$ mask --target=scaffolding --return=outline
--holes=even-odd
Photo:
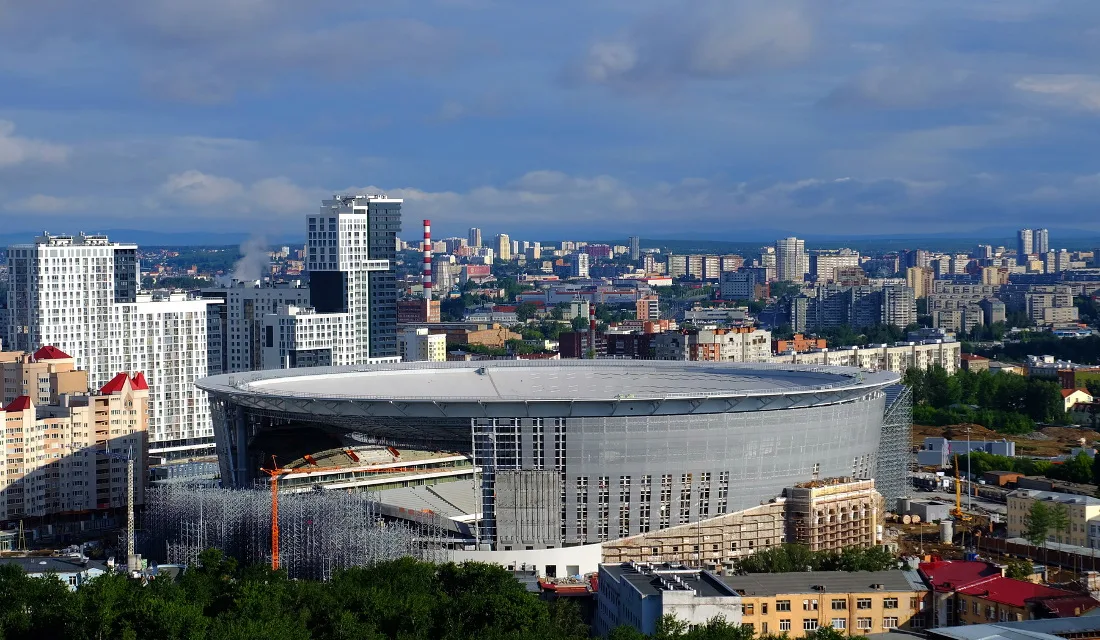
[[[442,562],[449,558],[438,514],[418,513],[408,520],[396,521],[382,517],[378,504],[369,494],[340,491],[314,491],[305,493],[282,493],[279,500],[279,516],[281,565],[290,578],[328,580],[337,570],[408,556],[431,562]],[[271,497],[266,488],[246,489],[227,489],[181,485],[167,485],[148,490],[143,521],[143,544],[146,557],[171,564],[192,564],[207,548],[216,548],[246,564],[271,563]]]
[[[877,489],[891,509],[897,503],[897,499],[910,496],[909,472],[912,466],[912,391],[907,385],[890,385],[885,389],[886,401],[877,459],[875,480]]]

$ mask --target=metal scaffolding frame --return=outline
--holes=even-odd
[[[282,493],[279,500],[279,516],[281,565],[291,578],[328,580],[337,570],[408,556],[431,562],[444,562],[448,558],[438,514],[416,514],[413,520],[396,521],[382,517],[378,504],[369,494],[341,491],[315,491],[306,493]],[[269,563],[271,559],[271,494],[266,488],[246,489],[227,489],[180,485],[166,485],[148,490],[143,520],[145,557],[173,564],[193,564],[204,549],[216,548],[246,564]]]
[[[912,391],[910,387],[898,384],[885,387],[886,401],[876,467],[876,487],[885,500],[888,510],[892,510],[898,498],[909,497],[911,493],[908,475],[912,465]]]

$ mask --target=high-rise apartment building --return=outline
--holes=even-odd
[[[629,236],[629,252],[631,260],[636,261],[640,259],[641,255],[640,240],[640,236]]]
[[[819,285],[812,296],[798,296],[791,301],[791,324],[794,331],[802,332],[847,325],[857,329],[880,324],[888,324],[900,327],[905,327],[916,322],[916,307],[914,293],[910,287],[898,284],[879,285],[843,286],[835,285]]]
[[[910,267],[906,269],[906,276],[907,286],[913,290],[916,299],[925,298],[931,291],[933,282],[935,277],[935,273],[932,269],[925,267]]]
[[[482,246],[482,233],[480,228],[473,227],[469,229],[468,236],[468,244],[470,247],[479,248]]]
[[[1050,251],[1049,240],[1049,234],[1048,229],[1043,228],[1034,230],[1034,245],[1035,253],[1044,254]]]
[[[576,278],[589,278],[589,270],[590,258],[588,254],[584,252],[576,252],[572,257],[570,276]]]
[[[839,250],[825,250],[813,252],[809,257],[809,270],[814,280],[820,283],[835,281],[837,269],[848,267],[858,267],[860,263],[860,256],[858,252],[850,249],[841,249]]]
[[[496,252],[497,258],[502,261],[506,262],[512,260],[512,244],[510,238],[507,234],[500,234],[495,237]]]
[[[1020,229],[1017,234],[1017,248],[1018,262],[1022,263],[1026,261],[1026,256],[1035,253],[1035,230],[1029,229]]]
[[[805,240],[789,237],[784,239],[777,240],[775,244],[776,266],[776,280],[783,282],[791,282],[802,283],[809,270],[809,260],[805,248]]]
[[[92,388],[108,383],[120,371],[143,371],[148,380],[151,405],[148,424],[152,451],[184,451],[211,446],[213,436],[206,394],[194,388],[194,380],[221,372],[221,336],[210,334],[218,329],[207,309],[215,300],[196,300],[182,294],[155,297],[138,292],[137,245],[114,243],[102,235],[57,236],[45,234],[31,244],[10,246],[8,250],[9,309],[6,344],[16,350],[31,352],[49,344],[72,356],[76,367],[87,371]]]
[[[318,214],[308,216],[307,267],[310,274],[309,307],[287,305],[263,319],[263,368],[348,365],[398,361],[400,356],[397,332],[396,237],[400,230],[402,200],[379,195],[344,195],[323,201]]]

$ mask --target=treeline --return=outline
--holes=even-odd
[[[1040,332],[1022,333],[1019,342],[1007,342],[1000,346],[981,348],[975,348],[974,353],[987,357],[1010,361],[1025,361],[1029,355],[1051,355],[1058,359],[1084,364],[1100,364],[1100,336],[1090,336],[1078,338],[1060,338],[1050,333]]]
[[[881,547],[851,547],[838,551],[813,551],[804,545],[794,544],[783,545],[759,550],[747,557],[735,561],[735,570],[744,573],[773,573],[815,571],[879,571],[897,568],[897,561],[890,552]]]
[[[1087,484],[1095,482],[1093,464],[1093,458],[1082,452],[1060,464],[1055,464],[1048,460],[1001,456],[975,450],[969,456],[969,468],[966,456],[961,456],[959,460],[962,472],[968,470],[975,476],[979,476],[989,471],[1013,471],[1029,476],[1040,476],[1074,483]]]
[[[937,365],[925,370],[911,368],[905,373],[904,382],[912,388],[914,401],[913,418],[915,423],[936,426],[969,423],[975,423],[1006,434],[1021,434],[1033,431],[1037,423],[1064,423],[1066,419],[1060,385],[1056,382],[1023,376],[994,374],[987,371],[974,373],[961,369],[951,376],[941,366]]]
[[[262,566],[242,568],[216,551],[207,551],[178,581],[158,577],[146,585],[119,575],[99,576],[73,592],[57,578],[30,578],[16,565],[0,565],[0,636],[6,640],[83,639],[168,640],[380,640],[384,639],[465,640],[470,638],[580,640],[590,635],[574,604],[563,599],[549,604],[530,593],[504,568],[478,563],[437,565],[406,559],[340,572],[329,582],[288,580],[285,574]]]

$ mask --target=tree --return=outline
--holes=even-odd
[[[1092,470],[1092,483],[1098,486],[1098,492],[1100,492],[1100,454],[1096,454],[1092,459],[1091,472]]]
[[[532,318],[534,318],[538,312],[538,308],[533,302],[523,302],[516,306],[516,313],[517,319],[521,322],[525,322]]]
[[[825,626],[823,627],[819,627],[813,631],[807,632],[804,637],[808,640],[847,640],[847,636],[843,633],[835,629],[831,626]]]
[[[1046,541],[1048,532],[1052,526],[1052,516],[1050,508],[1042,501],[1036,500],[1030,508],[1024,519],[1025,538],[1034,546],[1041,546]]]
[[[1070,525],[1070,520],[1068,512],[1063,504],[1059,503],[1049,509],[1049,513],[1050,527],[1056,531],[1059,535],[1059,541],[1063,540],[1061,533],[1068,533]]]
[[[1008,563],[1006,573],[1006,577],[1019,580],[1028,580],[1034,574],[1034,566],[1029,560],[1013,560]]]

